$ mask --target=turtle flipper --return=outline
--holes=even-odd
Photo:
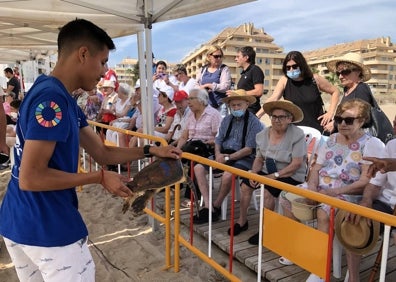
[[[133,195],[128,197],[124,199],[124,201],[122,209],[123,214],[125,214],[131,206],[134,201],[139,195],[138,193],[133,193]]]
[[[131,206],[132,212],[133,215],[136,216],[143,214],[143,211],[145,207],[146,207],[148,202],[153,196],[156,192],[155,188],[151,190],[146,190],[143,194],[138,197],[133,201]]]

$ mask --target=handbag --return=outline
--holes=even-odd
[[[209,145],[200,140],[189,140],[182,146],[181,150],[184,152],[186,152],[204,157],[206,158],[214,154],[214,149]]]
[[[371,107],[371,125],[372,126],[368,127],[368,130],[371,135],[376,137],[386,144],[387,142],[393,138],[393,125],[385,114],[381,109],[377,103],[373,96],[373,102],[374,106]]]

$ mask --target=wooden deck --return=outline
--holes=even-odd
[[[281,281],[285,282],[290,281],[296,282],[301,281],[305,281],[309,275],[308,272],[296,265],[288,266],[281,265],[278,260],[280,256],[265,248],[263,248],[262,260],[262,281]],[[259,213],[252,205],[249,210],[248,218],[249,224],[249,229],[239,235],[234,237],[234,246],[233,251],[234,259],[237,260],[253,271],[257,272],[258,266],[258,247],[248,244],[248,238],[258,231]],[[230,238],[227,231],[230,226],[230,202],[228,208],[227,220],[224,221],[220,220],[212,224],[212,242],[227,254],[230,254]],[[375,249],[369,254],[362,259],[361,268],[361,281],[367,281],[378,250],[382,241],[379,241]],[[389,251],[386,281],[396,281],[396,248],[393,244],[393,240],[389,240],[392,244]],[[194,236],[201,236],[207,239],[209,226],[205,223],[200,225],[194,225]],[[190,225],[189,218],[190,218],[189,209],[182,208],[181,213],[181,223],[188,226]],[[342,279],[337,279],[332,277],[331,281],[343,281],[346,271],[346,261],[345,254],[343,254],[342,263]],[[238,218],[239,202],[235,202],[235,217]],[[376,277],[378,282],[379,270]],[[205,252],[207,250],[200,250]]]

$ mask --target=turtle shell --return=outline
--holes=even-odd
[[[134,176],[132,181],[130,181],[126,184],[129,189],[134,192],[139,192],[152,189],[157,189],[172,185],[176,183],[184,181],[184,175],[183,166],[181,160],[177,159],[167,158],[158,158],[152,163],[145,167]]]

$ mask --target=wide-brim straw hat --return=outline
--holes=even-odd
[[[291,205],[291,211],[295,217],[301,221],[307,221],[312,220],[316,218],[316,212],[318,205],[311,204],[307,203],[307,199],[301,196],[288,192],[283,196],[290,201]]]
[[[297,123],[303,120],[304,116],[304,115],[301,109],[297,106],[291,102],[287,100],[283,100],[279,101],[273,101],[265,103],[264,102],[263,108],[265,112],[265,113],[269,114],[275,109],[281,109],[286,111],[290,113],[293,117],[292,123]]]
[[[228,103],[232,100],[238,99],[239,100],[244,100],[248,102],[250,103],[248,104],[253,104],[256,100],[255,96],[247,95],[245,90],[241,89],[237,89],[231,91],[230,95],[222,99],[223,103]]]
[[[342,62],[345,62],[353,64],[359,67],[362,71],[362,80],[364,81],[368,81],[371,77],[371,72],[370,68],[363,63],[363,59],[361,55],[357,53],[348,53],[343,56],[328,62],[326,64],[329,71],[335,73],[336,71],[337,65]]]
[[[335,220],[335,232],[338,239],[341,244],[348,250],[356,254],[362,255],[367,253],[375,247],[377,242],[379,238],[380,230],[380,223],[376,221],[371,221],[371,225],[369,227],[366,220],[363,216],[358,224],[354,224],[349,221],[345,221],[345,216],[347,212],[343,210],[338,210]]]

